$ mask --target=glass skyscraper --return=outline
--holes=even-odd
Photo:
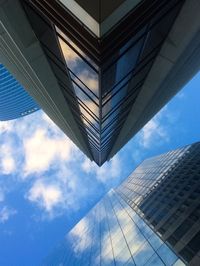
[[[200,265],[200,143],[196,143],[185,147],[144,161],[120,186],[117,191],[123,198],[140,216],[145,221],[158,233],[163,240],[170,245],[173,249],[183,260],[191,265]]]
[[[49,265],[56,266],[61,265],[80,266],[100,266],[145,265],[175,265],[180,266],[184,264],[175,254],[154,232],[143,220],[120,196],[116,191],[111,190],[66,236],[63,242],[47,259],[43,265]]]
[[[58,0],[54,1],[38,0],[5,0],[0,3],[0,56],[2,64],[13,74],[17,77],[18,81],[38,104],[58,126],[89,158],[100,166],[115,155],[200,69],[200,48],[199,41],[200,23],[199,16],[200,2],[196,0],[90,0]]]
[[[40,108],[37,104],[32,98],[19,83],[0,62],[0,121],[4,121],[19,118],[32,113],[38,110]]]
[[[150,265],[154,266],[165,265],[191,265],[196,266],[200,265],[200,149],[200,143],[196,143],[191,145],[148,159],[141,163],[129,177],[117,188],[110,191],[66,236],[64,240],[44,262],[43,265],[79,265],[86,266],[100,265],[104,266],[129,265]]]

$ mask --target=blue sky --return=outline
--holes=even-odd
[[[100,168],[86,158],[73,144],[49,119],[42,111],[17,120],[0,123],[0,145],[1,149],[0,162],[0,265],[38,265],[41,261],[65,235],[88,211],[109,189],[119,184],[144,159],[200,140],[200,106],[199,102],[200,96],[200,73],[199,73],[115,156],[110,162],[106,163]]]

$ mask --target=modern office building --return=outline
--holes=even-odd
[[[158,233],[164,242],[168,243],[181,258],[190,265],[196,266],[200,265],[200,143],[195,143],[184,148],[173,151],[144,161],[128,178],[117,190],[120,195],[140,216],[144,220],[152,227],[154,231]]]
[[[17,81],[7,70],[1,63],[0,66],[0,121],[4,121],[13,119],[25,116],[26,115],[30,114],[38,110],[40,108],[39,107],[35,102],[21,86]]]
[[[126,202],[112,189],[66,236],[65,239],[43,263],[42,266],[70,266],[123,266],[143,265],[160,266],[162,265],[179,266],[185,265],[177,256],[154,232]]]
[[[44,262],[44,266],[53,265],[76,265],[87,266],[99,265],[103,266],[132,265],[145,265],[150,266],[171,265],[187,265],[196,266],[200,265],[200,143],[196,143],[144,161],[135,170],[118,188],[112,190],[79,222],[66,236],[64,240]]]
[[[6,0],[0,2],[0,61],[8,69],[39,105],[75,144],[92,160],[101,165],[115,155],[162,107],[200,68],[200,25],[199,14],[200,4],[199,0],[86,0],[55,0],[51,1],[43,0]]]

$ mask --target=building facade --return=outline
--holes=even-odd
[[[36,103],[22,87],[18,82],[8,71],[1,63],[0,65],[0,121],[5,121],[13,119],[19,118],[32,113],[38,110],[39,110],[39,107]]]
[[[38,104],[75,144],[92,160],[100,166],[107,160],[111,159],[183,86],[200,68],[200,25],[199,16],[200,2],[196,0],[139,0],[135,1],[127,0],[108,1],[104,0],[67,0],[54,1],[38,0],[7,0],[0,3],[0,35],[0,55],[1,61],[35,100]]]
[[[150,265],[154,266],[161,265],[187,265],[196,266],[200,265],[200,191],[200,143],[196,143],[146,160],[136,168],[134,172],[117,188],[110,191],[78,224],[66,235],[65,239],[46,260],[43,265],[111,265]]]
[[[163,241],[169,244],[173,249],[183,260],[191,265],[200,265],[200,143],[197,143],[144,161],[132,174],[117,190],[126,202],[159,234]]]
[[[54,266],[58,265],[83,266],[101,266],[109,266],[150,265],[148,266],[167,265],[180,266],[185,265],[175,254],[154,232],[132,208],[122,199],[118,193],[112,190],[68,233],[64,240],[44,262],[42,265],[49,265]]]

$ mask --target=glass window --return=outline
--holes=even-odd
[[[109,66],[108,67],[107,69],[103,71],[102,76],[102,89],[103,93],[105,93],[110,90],[111,90],[113,86],[123,79],[129,72],[133,71],[142,45],[145,39],[141,39],[133,46],[120,57],[118,58],[117,59],[118,55],[115,55],[116,59],[116,62]]]
[[[175,263],[177,259],[177,257],[172,251],[166,244],[163,244],[157,251],[158,254],[162,259],[166,265],[173,265],[173,263]]]
[[[115,255],[115,258],[116,266],[120,265],[120,266],[125,264],[131,257],[131,255],[129,251],[127,245],[125,248],[121,248],[119,253]]]
[[[159,248],[163,243],[163,242],[154,232],[151,237],[150,236],[149,241],[152,246],[155,250]]]
[[[156,253],[144,264],[147,266],[166,266],[161,260]]]
[[[134,256],[134,260],[136,264],[136,266],[141,266],[143,265],[153,256],[154,252],[154,251],[150,245],[146,242],[138,251]]]

